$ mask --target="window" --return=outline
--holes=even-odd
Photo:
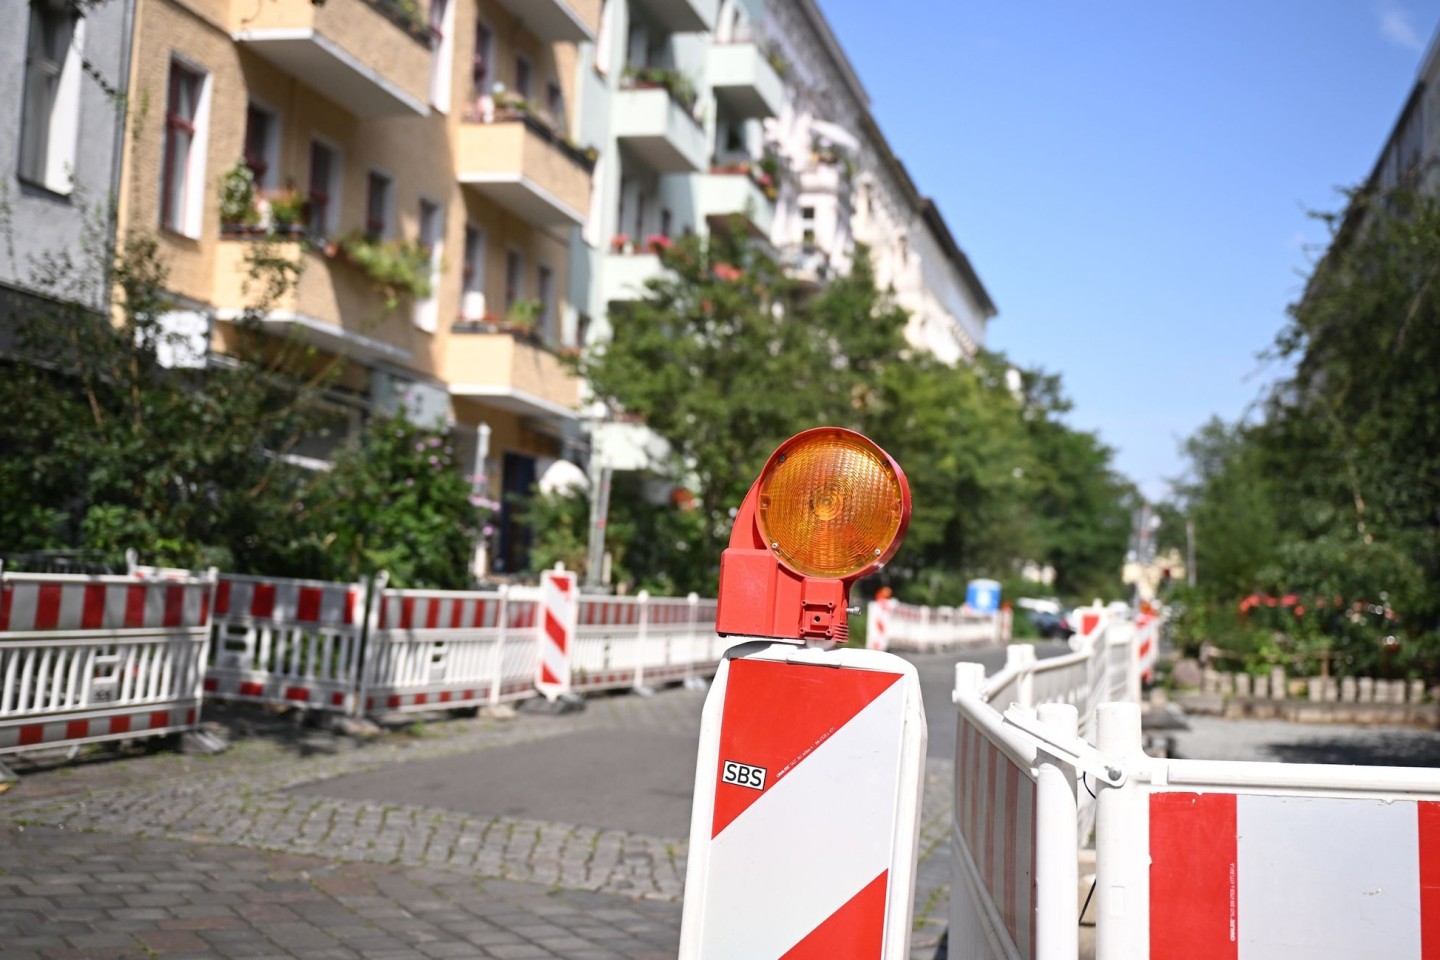
[[[532,90],[532,75],[531,64],[525,57],[517,55],[515,59],[514,84],[514,93],[519,97],[527,101],[531,98]]]
[[[19,177],[57,193],[70,193],[78,134],[80,77],[79,49],[83,39],[83,23],[65,8],[40,0],[31,4],[24,79],[23,112],[20,134]]]
[[[465,231],[461,308],[461,318],[468,320],[483,320],[486,311],[484,286],[485,234],[477,227],[467,224]]]
[[[472,59],[472,69],[471,74],[473,93],[477,108],[480,100],[491,93],[489,88],[493,42],[493,33],[484,23],[477,23],[475,30],[475,41]]]
[[[667,208],[662,208],[660,222],[660,234],[668,238],[672,236],[673,219],[671,211]]]
[[[433,106],[442,111],[448,111],[450,106],[453,47],[451,6],[448,0],[431,0],[429,7],[429,28],[432,38],[433,52],[431,70],[430,99]]]
[[[537,272],[537,297],[540,307],[537,318],[538,324],[538,331],[543,339],[550,341],[554,339],[554,302],[554,273],[548,266],[540,265]]]
[[[422,198],[419,205],[419,244],[429,255],[429,265],[430,295],[422,300],[417,301],[414,322],[420,329],[433,332],[438,326],[438,308],[437,285],[443,239],[443,219],[440,208],[435,202]]]
[[[200,224],[200,200],[203,193],[204,147],[203,125],[205,76],[201,73],[177,62],[171,62],[166,112],[160,207],[160,222],[163,227],[190,236],[198,236]]]
[[[366,234],[371,240],[389,238],[389,217],[391,186],[390,177],[372,170],[368,174]]]
[[[340,169],[339,159],[335,150],[327,145],[317,141],[312,141],[310,152],[308,201],[307,210],[307,228],[312,235],[321,236],[329,235],[335,229],[338,210],[337,191]]]
[[[523,258],[519,251],[510,248],[506,257],[504,302],[507,315],[522,296],[523,270]]]
[[[253,174],[257,186],[268,189],[274,188],[277,172],[275,160],[278,150],[278,120],[273,113],[251,102],[247,107],[244,147],[244,162]]]
[[[811,206],[805,206],[800,209],[802,228],[802,242],[807,247],[813,247],[816,241],[815,218],[815,208]]]
[[[552,123],[558,127],[563,127],[563,95],[560,85],[553,80],[546,83],[545,109]]]

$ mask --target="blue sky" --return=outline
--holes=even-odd
[[[1035,0],[819,0],[870,94],[876,117],[923,193],[934,197],[1000,310],[988,343],[1023,364],[1061,373],[1075,407],[1069,421],[1117,449],[1116,466],[1155,498],[1184,467],[1177,443],[1212,415],[1235,420],[1278,371],[1257,357],[1278,332],[1327,233],[1305,211],[1337,209],[1337,188],[1365,179],[1404,103],[1440,13],[1440,0],[1212,0],[1197,2]]]

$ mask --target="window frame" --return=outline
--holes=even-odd
[[[198,240],[203,220],[204,180],[208,127],[210,72],[192,61],[172,55],[167,74],[167,96],[163,121],[163,141],[158,219],[162,229]],[[188,77],[194,81],[192,114],[186,117],[176,111],[180,82]],[[177,156],[181,135],[186,138],[183,157]]]
[[[395,201],[395,178],[387,172],[378,168],[372,167],[367,170],[364,232],[366,237],[374,241],[390,240],[393,236]],[[379,220],[376,216],[376,182],[383,182],[384,188],[380,198]]]

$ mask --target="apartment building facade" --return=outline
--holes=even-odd
[[[785,105],[780,115],[768,125],[768,138],[793,175],[784,180],[771,237],[797,281],[818,285],[851,269],[857,242],[868,246],[879,286],[893,289],[897,303],[912,315],[906,334],[911,344],[951,363],[971,358],[984,344],[986,326],[997,308],[933,202],[921,194],[874,120],[869,97],[815,0],[770,0],[767,12],[769,32],[779,57],[787,64]]]
[[[509,502],[580,442],[577,379],[564,370],[557,354],[578,346],[568,266],[571,239],[588,211],[594,152],[573,139],[577,45],[594,39],[600,0],[138,0],[130,89],[132,101],[150,105],[127,141],[121,195],[122,230],[132,225],[157,231],[177,306],[172,326],[193,333],[197,364],[223,357],[241,318],[346,362],[332,396],[338,429],[298,454],[320,465],[368,415],[404,409],[419,421],[449,425],[474,473],[477,494],[503,505],[487,561],[493,573],[524,569],[527,534]],[[250,263],[261,244],[302,268],[297,283],[257,312]]]
[[[90,7],[36,0],[13,9],[12,27],[0,44],[0,123],[3,165],[0,169],[0,204],[5,208],[0,252],[0,327],[32,297],[61,297],[101,310],[108,301],[108,279],[102,247],[108,232],[109,207],[117,184],[119,151],[125,122],[124,101],[116,95],[123,90],[129,62],[132,0],[113,0]],[[36,270],[31,259],[68,254],[76,268],[58,284],[47,282],[44,269]]]

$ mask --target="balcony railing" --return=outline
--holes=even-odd
[[[513,103],[507,106],[483,105],[462,124],[456,141],[456,165],[459,181],[488,196],[532,224],[543,226],[583,225],[590,201],[591,177],[597,154],[566,141],[546,119],[531,112],[527,106]]]
[[[703,168],[707,150],[705,131],[693,114],[693,103],[676,94],[674,86],[665,86],[638,76],[628,78],[626,87],[617,94],[615,112],[615,135],[625,141],[631,152],[654,170],[663,173],[697,172]]]
[[[431,68],[431,33],[415,7],[390,0],[328,0],[322,4],[305,0],[231,0],[231,29],[234,39],[256,55],[305,83],[356,116],[427,115]]]
[[[770,56],[759,44],[750,41],[713,45],[708,54],[707,75],[717,100],[731,113],[740,118],[759,119],[778,116],[784,101],[783,82]]]
[[[580,379],[566,367],[554,351],[543,345],[533,330],[506,324],[496,318],[477,321],[459,321],[452,327],[445,351],[445,375],[453,395],[471,397],[519,414],[547,419],[575,419],[580,396]]]

